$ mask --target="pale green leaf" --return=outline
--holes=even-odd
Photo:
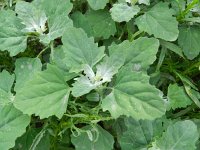
[[[90,135],[86,134],[88,133],[86,132],[81,133],[78,137],[71,136],[72,142],[75,146],[76,150],[112,150],[113,148],[114,140],[111,134],[98,125],[97,124],[96,129],[98,131],[94,131],[96,130],[90,126],[87,126],[81,129],[85,130],[89,130],[87,131],[90,132]],[[99,134],[98,136],[96,135]],[[99,133],[96,133],[97,132]]]
[[[170,84],[168,88],[168,92],[167,95],[169,102],[170,107],[173,109],[179,108],[183,108],[193,103],[192,102],[191,100],[186,93],[183,87],[178,86],[177,84]]]
[[[138,0],[138,3],[141,4],[150,5],[150,0]]]
[[[98,65],[96,66],[97,70],[96,75],[90,66],[86,65],[84,68],[84,70],[85,76],[81,76],[81,77],[77,79],[77,81],[73,84],[72,93],[75,97],[78,97],[88,93],[92,90],[97,88],[99,86],[106,82],[110,82],[114,74],[115,75],[118,71],[118,69],[122,66],[124,62],[124,58],[119,55],[113,55],[109,57],[105,57],[103,61]]]
[[[178,40],[179,45],[180,45],[183,50],[184,53],[188,59],[193,59],[199,55],[200,51],[200,30],[198,26],[190,26],[189,28],[184,26],[179,28],[180,32]]]
[[[189,120],[184,120],[186,121],[179,121],[174,124],[170,125],[167,129],[167,131],[163,133],[162,137],[156,140],[155,145],[154,147],[160,150],[195,150],[196,148],[195,144],[197,141],[199,137],[197,127],[193,122]]]
[[[127,129],[119,138],[120,145],[122,149],[123,150],[142,150],[142,149],[146,150],[151,142],[152,142],[155,136],[159,136],[158,132],[159,133],[161,134],[163,131],[162,122],[161,120],[157,120],[153,121],[145,120],[138,121],[131,118],[125,118],[125,124],[127,128]]]
[[[47,70],[40,72],[36,73],[32,78],[31,80],[26,83],[24,87],[17,92],[15,101],[14,105],[20,110],[24,113],[30,115],[34,114],[40,116],[40,118],[46,118],[53,115],[58,116],[56,117],[61,118],[64,113],[65,113],[67,106],[70,89],[66,82],[64,78],[64,74],[60,69],[55,66],[49,64]]]
[[[13,102],[14,98],[14,97],[11,93],[11,88],[13,84],[14,80],[14,75],[10,75],[7,71],[4,71],[0,73],[0,108],[1,108],[9,103]]]
[[[49,32],[46,34],[41,36],[40,39],[43,43],[47,43],[47,45],[51,41],[57,38],[62,36],[66,28],[74,26],[72,24],[71,18],[70,20],[68,16],[67,16],[72,9],[72,5],[73,6],[70,2],[70,0],[60,0],[54,1],[56,0],[51,0],[45,1],[47,0],[43,0],[40,2],[39,0],[38,5],[41,5],[41,9],[44,9],[48,19],[48,24]]]
[[[161,2],[157,4],[143,15],[136,18],[135,22],[139,29],[139,30],[144,31],[151,35],[152,33],[156,38],[160,38],[163,39],[167,41],[175,41],[177,38],[179,33],[178,26],[178,22],[177,22],[175,17],[171,16],[173,15],[173,11],[168,7],[168,3],[165,3]]]
[[[140,38],[132,42],[126,41],[125,41],[120,44],[109,47],[109,52],[114,55],[115,53],[119,53],[121,56],[121,58],[124,54],[125,59],[125,63],[131,63],[133,64],[133,68],[135,71],[139,71],[144,70],[146,71],[150,64],[151,65],[156,59],[156,54],[158,51],[159,46],[159,42],[157,39],[153,38],[148,38],[144,37],[146,38]]]
[[[125,21],[127,22],[133,18],[140,10],[140,9],[137,5],[131,6],[129,6],[125,3],[120,3],[118,4],[114,4],[112,8],[110,9],[111,15],[113,20],[117,22],[121,22]]]
[[[83,65],[87,64],[92,67],[104,57],[104,47],[97,47],[99,46],[95,43],[93,38],[88,38],[85,32],[81,29],[72,28],[68,28],[62,38],[63,45],[63,49],[65,54],[65,58],[67,62],[68,67],[69,67],[71,72],[79,72],[83,70]]]
[[[156,118],[161,117],[165,112],[165,105],[163,100],[161,96],[162,96],[161,92],[153,86],[149,84],[149,77],[145,74],[146,73],[133,71],[131,64],[130,66],[124,67],[119,72],[117,75],[117,78],[113,89],[111,93],[102,101],[102,105],[101,105],[104,111],[108,110],[111,114],[112,117],[117,118],[122,115],[130,116],[137,120],[142,119],[147,119],[152,120]]]
[[[93,32],[93,36],[95,37],[107,39],[112,35],[114,35],[116,32],[116,28],[115,23],[111,17],[110,13],[105,10],[99,10],[97,11],[90,11],[86,13],[86,17],[88,21],[88,22],[92,28]]]
[[[84,15],[80,12],[76,12],[72,14],[71,17],[73,21],[73,25],[78,28],[82,28],[87,34],[89,37],[93,35],[93,30],[91,25],[90,24],[90,23],[86,17],[86,15]]]
[[[3,51],[7,50],[10,54],[10,56],[14,56],[21,52],[22,52],[26,49],[27,45],[27,36],[21,31],[24,27],[24,25],[22,25],[20,20],[18,19],[13,11],[9,10],[5,11],[4,9],[4,11],[0,11],[0,46],[0,50]]]
[[[30,117],[21,113],[20,111],[15,108],[12,104],[8,104],[3,107],[0,107],[0,138],[0,149],[3,150],[7,150],[15,145],[15,141],[17,137],[21,136],[26,130],[26,128],[30,122]]]
[[[104,8],[109,1],[110,0],[87,0],[91,8],[95,10],[102,9]]]
[[[42,67],[42,63],[41,63],[40,59],[36,58],[20,58],[16,60],[15,65],[15,72],[14,70],[16,77],[15,90],[16,92],[24,86],[26,82],[32,78],[36,72],[41,71]]]
[[[44,11],[39,9],[31,3],[22,1],[18,1],[16,5],[15,10],[18,15],[18,17],[22,20],[22,24],[23,24],[27,27],[23,30],[26,32],[36,32],[40,34],[43,34],[45,32],[46,28],[45,24],[46,24],[47,19],[46,15]]]

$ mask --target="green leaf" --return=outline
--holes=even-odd
[[[173,109],[180,108],[184,108],[189,105],[193,103],[192,102],[191,100],[186,93],[183,87],[181,87],[176,84],[170,84],[168,88],[168,91],[167,95],[169,102],[170,107]]]
[[[67,62],[68,67],[69,67],[71,72],[77,72],[77,73],[83,70],[83,65],[87,64],[92,67],[104,57],[104,47],[98,47],[98,45],[94,43],[94,39],[92,38],[88,38],[85,32],[81,29],[72,28],[68,28],[62,38],[63,45],[63,49],[65,54],[65,58]]]
[[[0,50],[3,51],[7,50],[10,54],[10,56],[14,56],[21,52],[22,52],[26,49],[27,45],[27,36],[21,31],[24,27],[21,23],[20,19],[18,19],[13,11],[9,10],[5,11],[5,10],[1,11],[0,12],[0,46]]]
[[[27,82],[25,86],[21,89],[20,89],[16,95],[16,99],[14,105],[20,110],[24,113],[30,115],[34,114],[40,116],[40,118],[46,118],[50,116],[55,115],[59,118],[61,118],[64,113],[65,113],[67,106],[70,89],[66,82],[64,78],[64,74],[60,69],[55,66],[49,64],[47,70],[40,72],[36,73],[32,78],[31,80]]]
[[[93,10],[104,9],[104,8],[109,1],[110,0],[87,0],[90,6]]]
[[[88,21],[88,22],[92,28],[93,30],[93,35],[94,37],[108,39],[110,36],[115,34],[116,32],[116,28],[115,23],[112,19],[110,13],[105,10],[99,10],[97,11],[90,11],[86,13],[86,17]]]
[[[126,41],[125,41],[120,44],[109,47],[109,52],[114,55],[115,53],[119,53],[122,57],[124,54],[125,59],[125,63],[131,63],[133,64],[133,68],[135,71],[139,71],[142,70],[146,71],[150,64],[151,65],[156,59],[156,54],[158,51],[159,46],[159,42],[157,39],[153,38],[149,38],[143,37],[145,38],[140,38],[132,42]]]
[[[0,108],[1,108],[6,105],[12,102],[13,102],[14,98],[12,94],[11,93],[11,88],[13,84],[14,80],[14,75],[10,75],[7,71],[4,71],[0,73]]]
[[[113,148],[114,140],[111,134],[98,125],[97,124],[96,129],[98,131],[94,131],[96,130],[90,126],[87,126],[81,129],[86,130],[89,132],[85,132],[81,133],[78,137],[73,136],[73,135],[71,136],[72,142],[75,146],[76,150],[112,150]]]
[[[73,25],[71,19],[67,16],[70,11],[71,11],[72,7],[72,5],[69,0],[57,0],[59,1],[51,0],[47,0],[49,1],[44,0],[41,2],[42,8],[40,9],[44,9],[46,14],[48,18],[48,26],[49,30],[48,34],[42,35],[40,38],[40,39],[43,43],[47,43],[47,45],[51,41],[57,38],[62,36],[66,28],[74,26]]]
[[[111,15],[113,20],[117,22],[121,22],[125,21],[127,22],[133,18],[140,10],[140,9],[137,5],[131,6],[129,6],[125,3],[120,3],[118,4],[114,4],[112,8],[110,9]]]
[[[15,108],[12,104],[8,104],[3,107],[0,107],[0,138],[0,149],[3,150],[7,150],[15,145],[15,141],[17,137],[21,136],[26,130],[26,125],[27,127],[30,121],[30,117],[21,113],[20,111]]]
[[[21,89],[25,84],[25,83],[33,77],[35,73],[41,71],[42,67],[42,63],[41,63],[40,59],[36,58],[20,58],[16,60],[15,65],[15,71],[14,71],[16,76],[15,91],[17,91]]]
[[[197,141],[199,137],[197,127],[193,122],[189,120],[184,120],[186,121],[179,121],[174,124],[170,125],[167,129],[167,131],[163,133],[162,137],[156,140],[155,145],[154,147],[163,150],[195,150],[196,148],[195,144]]]
[[[178,22],[177,22],[175,17],[172,17],[173,13],[173,11],[168,7],[168,3],[165,3],[161,2],[157,4],[143,15],[139,17],[135,20],[136,25],[138,26],[139,30],[144,31],[151,35],[152,33],[156,38],[160,38],[163,39],[167,41],[175,41],[177,38],[179,33],[178,26]]]
[[[138,3],[141,4],[150,5],[150,0],[138,0]]]
[[[181,48],[174,44],[173,43],[162,40],[160,40],[160,44],[166,48],[172,51],[181,57],[184,58],[183,53]]]
[[[4,70],[4,71],[0,73],[0,90],[5,91],[3,92],[9,93],[13,84],[14,80],[14,75],[10,75],[7,71]]]
[[[104,111],[108,110],[111,114],[112,117],[117,118],[122,115],[130,116],[137,120],[141,119],[145,119],[152,120],[156,118],[161,117],[165,112],[165,106],[164,101],[161,96],[162,95],[160,91],[153,86],[149,84],[149,77],[145,74],[142,72],[137,72],[133,71],[132,66],[133,65],[128,65],[130,66],[124,67],[119,71],[114,87],[111,93],[104,99],[103,98],[102,105],[103,111]]]
[[[22,20],[22,24],[23,24],[27,27],[23,30],[26,32],[36,32],[40,34],[43,34],[46,30],[46,26],[45,26],[47,19],[46,15],[44,11],[39,9],[31,3],[22,1],[20,1],[16,3],[16,5],[15,10],[18,15],[18,17]]]
[[[126,118],[125,121],[125,125],[127,126],[127,130],[119,137],[120,147],[121,145],[122,150],[138,150],[147,149],[150,143],[151,143],[155,136],[159,136],[158,132],[159,133],[162,133],[163,131],[162,122],[161,120],[157,120],[153,121],[145,120],[138,121],[131,118]]]
[[[78,97],[88,93],[92,90],[97,88],[99,86],[106,82],[110,82],[114,74],[115,75],[117,73],[119,68],[123,65],[124,61],[123,57],[120,57],[120,55],[112,55],[112,56],[104,58],[103,62],[96,66],[97,70],[96,75],[90,66],[85,66],[84,70],[85,76],[81,76],[81,77],[77,79],[77,81],[73,84],[72,93],[75,97]]]
[[[191,60],[198,56],[200,52],[200,41],[199,43],[200,35],[200,31],[199,26],[190,26],[189,28],[184,26],[179,28],[180,32],[178,40],[178,42],[180,46],[183,50],[183,51],[187,58]]]
[[[92,27],[89,22],[87,18],[86,19],[86,15],[84,15],[80,12],[78,12],[80,11],[76,12],[71,15],[71,20],[72,18],[74,27],[81,28],[86,32],[89,37],[91,37],[93,35],[93,31]]]

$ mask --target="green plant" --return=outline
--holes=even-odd
[[[34,0],[30,2],[9,0],[0,3],[0,97],[0,150],[10,149],[15,150],[63,149],[74,150],[110,150],[114,149],[131,150],[139,150],[143,149],[154,150],[194,150],[200,148],[199,138],[200,124],[199,114],[200,106],[200,70],[200,24],[200,0],[111,0],[56,0]]]

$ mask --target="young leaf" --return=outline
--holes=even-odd
[[[110,0],[87,0],[91,8],[95,10],[102,9],[104,8],[109,1]]]
[[[22,25],[20,19],[17,18],[15,13],[13,11],[9,10],[2,10],[4,11],[0,11],[0,44],[0,50],[3,51],[7,50],[10,54],[10,56],[14,56],[21,52],[22,52],[26,49],[27,45],[27,37],[22,31],[22,30],[24,27],[24,25]]]
[[[162,137],[156,140],[155,145],[154,147],[158,149],[165,150],[195,150],[196,148],[195,144],[197,141],[199,137],[197,127],[193,122],[189,120],[184,120],[186,121],[179,121],[174,124],[172,124],[168,127],[166,132],[163,133]]]
[[[73,25],[71,19],[69,19],[68,15],[72,8],[72,5],[69,0],[60,0],[54,1],[56,0],[51,0],[45,1],[47,0],[43,0],[40,2],[38,2],[38,5],[41,5],[41,10],[44,10],[48,18],[48,26],[49,30],[48,34],[42,35],[40,38],[41,41],[48,44],[51,41],[57,38],[62,36],[66,28],[74,26]]]
[[[172,85],[171,83],[168,88],[168,93],[167,95],[169,102],[170,107],[173,109],[179,108],[183,108],[187,106],[188,105],[192,104],[192,101],[191,100],[186,93],[183,87],[180,87],[176,84]]]
[[[104,111],[108,110],[111,114],[112,117],[117,118],[122,115],[130,116],[137,120],[141,119],[145,119],[152,120],[156,118],[161,117],[165,112],[165,106],[164,101],[160,95],[161,95],[160,91],[153,86],[149,84],[149,77],[145,74],[142,72],[137,72],[133,71],[132,66],[132,65],[127,66],[122,68],[117,75],[116,83],[115,84],[112,92],[102,101],[102,105],[101,105]]]
[[[25,83],[33,77],[35,73],[41,71],[42,67],[42,65],[40,59],[36,58],[20,58],[16,60],[15,65],[15,71],[14,71],[16,76],[15,91],[17,91],[21,89],[25,84]]]
[[[0,138],[0,149],[3,150],[7,150],[15,145],[15,141],[17,137],[21,136],[26,130],[26,128],[30,122],[30,117],[27,115],[22,114],[22,112],[21,112],[14,107],[13,104],[9,104],[2,107],[0,105]]]
[[[77,137],[73,137],[75,136],[71,135],[72,142],[75,146],[76,150],[93,150],[91,149],[98,150],[109,150],[113,149],[114,140],[111,134],[98,125],[96,126],[97,130],[96,132],[91,126],[87,126],[83,128],[82,129],[90,131],[92,134],[93,139],[90,139],[87,133],[86,132],[82,133]],[[98,136],[96,135],[99,134]],[[97,132],[99,133],[96,133]]]
[[[180,46],[183,50],[183,51],[187,58],[192,60],[193,59],[199,55],[200,51],[200,41],[199,43],[200,35],[200,30],[198,26],[192,26],[188,28],[184,26],[179,28],[180,30],[179,39],[178,37],[178,42]]]
[[[27,82],[23,88],[18,91],[16,95],[16,99],[14,105],[20,110],[24,113],[30,115],[34,114],[39,116],[42,118],[46,118],[53,115],[58,116],[56,117],[61,118],[64,113],[65,113],[67,106],[70,89],[66,82],[64,78],[64,74],[60,69],[55,66],[51,65],[48,65],[47,70],[40,72],[37,73]]]
[[[86,65],[84,69],[85,76],[81,76],[81,77],[77,79],[77,81],[73,84],[72,93],[75,97],[78,97],[88,93],[92,90],[96,88],[106,82],[110,82],[114,74],[115,75],[118,71],[118,69],[122,66],[124,62],[124,58],[119,55],[112,55],[112,56],[104,58],[103,62],[96,66],[97,70],[96,74],[95,74],[90,66]]]
[[[92,67],[104,57],[104,47],[98,47],[97,44],[94,43],[94,39],[92,38],[88,38],[85,32],[81,29],[72,28],[68,28],[62,38],[63,45],[63,49],[65,54],[65,58],[69,67],[71,72],[77,72],[77,73],[83,70],[83,65],[87,64]]]
[[[117,22],[121,22],[125,21],[127,22],[133,18],[140,10],[140,9],[137,5],[131,6],[129,6],[125,3],[120,3],[118,4],[114,4],[112,8],[110,9],[111,15],[113,20]]]
[[[141,4],[150,5],[150,0],[138,0],[138,3]]]
[[[161,2],[157,4],[143,15],[137,18],[135,22],[139,29],[139,30],[144,31],[151,35],[152,33],[156,38],[160,38],[163,39],[167,41],[175,41],[177,38],[179,33],[178,26],[178,22],[177,22],[175,17],[172,17],[173,13],[173,11],[169,9],[168,4],[169,3],[165,3]]]
[[[130,63],[134,64],[134,67],[135,71],[142,71],[140,70],[146,71],[150,64],[152,64],[156,59],[156,54],[158,51],[159,46],[159,42],[157,39],[153,38],[149,38],[143,37],[145,38],[140,38],[132,42],[126,41],[125,41],[120,44],[109,47],[109,53],[115,55],[115,53],[120,53],[121,57],[124,55],[125,59],[125,64]]]
[[[31,3],[22,1],[18,1],[16,5],[15,10],[18,15],[18,16],[22,21],[22,23],[27,27],[23,30],[26,32],[36,32],[40,34],[43,34],[46,30],[46,26],[45,26],[47,19],[46,15],[44,11],[39,9]]]

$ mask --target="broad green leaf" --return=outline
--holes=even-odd
[[[99,46],[95,43],[93,38],[88,38],[85,32],[81,29],[72,28],[68,28],[62,38],[63,45],[63,49],[65,54],[65,58],[67,62],[68,67],[69,67],[71,72],[77,72],[77,73],[83,70],[83,65],[87,64],[92,67],[104,57],[104,47],[97,47]]]
[[[168,91],[167,95],[169,102],[170,107],[173,109],[179,108],[183,108],[187,106],[188,105],[192,104],[192,101],[191,100],[186,93],[183,87],[181,87],[176,84],[170,84],[168,88]]]
[[[192,60],[193,59],[199,55],[200,51],[200,30],[198,26],[194,26],[186,27],[184,26],[179,28],[180,32],[178,40],[178,42],[187,58]]]
[[[81,76],[81,77],[77,79],[77,81],[73,84],[72,93],[75,97],[78,97],[88,93],[92,90],[97,88],[99,86],[106,82],[110,82],[114,74],[115,75],[118,71],[118,69],[122,66],[124,62],[124,58],[119,55],[112,55],[112,56],[104,58],[103,62],[96,66],[97,70],[95,75],[94,71],[87,64],[84,68],[84,70],[85,76]]]
[[[109,47],[109,52],[114,55],[116,53],[120,53],[120,55],[125,57],[125,63],[132,63],[133,65],[133,69],[136,71],[144,70],[146,71],[150,64],[151,65],[156,59],[156,54],[158,51],[159,46],[159,42],[157,39],[153,38],[148,38],[144,37],[146,38],[140,38],[132,42],[126,41],[125,41],[120,44]]]
[[[144,31],[151,35],[152,33],[156,38],[160,38],[163,39],[167,41],[175,41],[177,38],[179,33],[178,26],[178,22],[177,22],[175,17],[171,16],[173,15],[173,11],[168,7],[168,3],[165,3],[161,2],[157,4],[143,15],[138,17],[135,21],[136,25],[138,26],[139,30]]]
[[[18,1],[16,5],[15,10],[18,15],[18,17],[22,20],[22,24],[23,24],[27,27],[23,30],[26,32],[36,32],[40,34],[43,34],[46,30],[46,26],[45,26],[47,19],[46,15],[44,11],[39,9],[31,3],[22,1]]]
[[[76,150],[112,150],[113,148],[114,140],[111,134],[98,125],[97,124],[96,129],[98,131],[94,131],[96,130],[90,126],[87,126],[81,129],[86,130],[89,132],[85,132],[81,133],[78,137],[71,136],[72,142],[75,146]],[[97,135],[98,134],[100,135]]]
[[[11,88],[13,84],[14,80],[14,75],[10,75],[7,71],[4,70],[4,71],[0,73],[0,90],[5,92],[8,93],[11,91]]]
[[[195,144],[197,141],[199,137],[197,127],[193,122],[189,120],[184,120],[186,121],[179,121],[174,124],[170,125],[167,129],[167,131],[163,133],[162,137],[156,140],[155,145],[154,147],[161,150],[195,150],[196,148]]]
[[[13,102],[14,98],[14,97],[11,93],[11,88],[13,84],[14,80],[14,75],[10,75],[7,71],[4,71],[0,73],[0,109],[4,106],[10,103],[11,102]]]
[[[112,19],[110,13],[104,10],[99,10],[97,11],[91,11],[87,12],[86,17],[88,21],[88,22],[92,28],[93,30],[93,35],[94,37],[108,39],[110,36],[115,34],[116,32],[116,28],[115,23]]]
[[[49,30],[48,34],[43,35],[40,37],[41,41],[48,44],[51,41],[57,38],[62,36],[66,28],[74,26],[72,24],[71,18],[70,20],[68,16],[67,16],[71,10],[72,9],[72,5],[70,2],[70,0],[60,0],[54,1],[56,0],[51,0],[45,1],[47,0],[42,0],[41,4],[38,1],[38,5],[41,5],[41,8],[42,10],[43,8],[47,16],[48,20],[48,26]]]
[[[21,136],[26,130],[26,128],[28,125],[30,121],[30,117],[27,115],[22,114],[20,111],[15,108],[12,104],[8,104],[3,107],[0,107],[0,138],[0,149],[3,150],[7,150],[15,145],[15,141],[17,137]]]
[[[10,56],[14,56],[21,52],[22,52],[26,49],[27,45],[27,36],[21,31],[24,27],[24,25],[22,25],[20,19],[18,19],[13,11],[9,10],[5,11],[5,10],[1,11],[0,12],[0,46],[0,50],[3,51],[7,50],[10,54]]]
[[[118,4],[114,4],[112,8],[110,9],[111,15],[113,20],[117,22],[121,22],[125,21],[127,22],[133,18],[140,10],[140,9],[137,5],[131,6],[129,6],[125,3],[120,3]]]
[[[15,101],[14,105],[20,110],[24,113],[30,115],[34,114],[40,116],[40,118],[46,118],[53,115],[58,116],[56,117],[61,118],[64,113],[65,113],[67,106],[70,89],[66,82],[64,78],[64,74],[60,69],[55,66],[51,65],[48,65],[47,69],[45,71],[39,72],[34,75],[31,80],[26,83],[24,87],[17,92]]]
[[[91,8],[95,10],[101,9],[105,9],[104,8],[109,1],[110,0],[87,0]]]
[[[78,12],[80,11],[76,12],[71,15],[71,20],[72,18],[74,27],[81,28],[86,32],[89,37],[91,37],[93,34],[93,30],[91,25],[90,24],[90,23],[86,17],[86,15],[84,15],[80,12]]]
[[[112,117],[117,118],[122,115],[129,116],[130,116],[137,120],[141,119],[145,119],[152,120],[156,118],[161,117],[165,112],[165,106],[164,101],[161,96],[162,95],[160,91],[153,86],[149,84],[149,77],[145,74],[146,73],[133,71],[132,66],[133,65],[129,65],[129,66],[124,67],[121,69],[117,75],[117,78],[113,89],[111,93],[104,99],[103,98],[102,105],[103,111],[104,111],[108,110],[111,114]]]
[[[145,120],[138,121],[131,118],[126,118],[125,121],[125,125],[127,126],[127,130],[119,137],[120,147],[121,145],[122,150],[140,150],[144,149],[144,150],[148,148],[149,144],[153,141],[155,136],[159,136],[158,132],[159,133],[161,134],[163,131],[162,122],[161,120],[157,120],[153,121]]]
[[[140,4],[143,4],[150,5],[150,0],[138,0],[139,5]]]
[[[33,3],[36,6],[45,11],[45,13],[48,17],[56,15],[60,15],[64,14],[68,15],[71,11],[73,7],[72,2],[71,4],[70,0],[47,0],[49,1],[43,0],[34,0]]]
[[[29,128],[31,129],[28,129],[26,133],[25,133],[20,137],[16,140],[16,144],[15,145],[14,150],[22,149],[25,150],[30,150],[31,145],[32,145],[34,140],[39,133],[40,133],[39,130],[33,128]],[[44,135],[42,135],[40,140],[34,148],[36,148],[33,150],[39,150],[50,149],[50,143],[49,136],[48,132],[45,132]]]
[[[27,81],[31,79],[34,75],[37,72],[41,71],[42,67],[42,63],[41,63],[40,59],[36,58],[20,58],[16,60],[15,65],[15,72],[14,70],[16,77],[15,90],[16,92],[22,88],[23,88],[23,87]]]

